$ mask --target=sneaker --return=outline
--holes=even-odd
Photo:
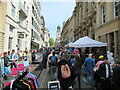
[[[71,86],[70,85],[69,90],[73,90],[73,87]]]

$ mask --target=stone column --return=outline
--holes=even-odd
[[[88,11],[91,12],[92,8],[91,9],[92,5],[92,2],[88,2]]]
[[[9,28],[10,30],[10,26],[7,22],[6,25],[6,27],[4,39],[4,44],[5,42],[4,47],[4,52],[8,52],[9,39],[9,30],[10,32]]]
[[[83,18],[85,18],[86,14],[86,2],[83,2]]]
[[[81,12],[81,6],[79,9],[79,22],[80,24],[82,19],[81,18],[82,13]]]
[[[109,32],[107,36],[108,40],[107,38],[108,42],[107,40],[108,44],[108,51],[111,51],[111,44],[110,35]]]
[[[97,4],[97,8],[96,21],[97,27],[101,25],[102,21],[101,20],[102,16],[101,12],[102,14],[100,6]]]
[[[117,32],[114,32],[114,56],[116,59],[117,55],[118,43],[118,37],[117,39],[118,35]]]
[[[13,48],[16,52],[17,50],[17,46],[16,48],[17,44],[17,41],[18,37],[17,33],[17,29],[15,29],[17,28],[13,29],[13,35],[12,46],[12,50]]]
[[[118,54],[119,57],[118,58],[120,61],[120,16],[118,19],[118,48],[119,54],[118,52],[119,56]]]

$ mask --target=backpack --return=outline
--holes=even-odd
[[[61,74],[62,78],[69,78],[71,76],[71,72],[69,67],[68,64],[64,64],[66,65],[61,65]]]
[[[57,64],[57,57],[55,56],[51,56],[50,59],[51,60],[50,65],[52,66],[56,66]]]

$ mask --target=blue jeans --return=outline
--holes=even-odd
[[[87,71],[87,81],[90,86],[93,86],[93,71]]]

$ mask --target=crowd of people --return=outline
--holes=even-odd
[[[53,77],[52,80],[54,80],[58,79],[60,82],[60,84],[63,89],[63,90],[67,90],[70,86],[74,87],[75,80],[77,79],[79,87],[80,90],[81,88],[81,76],[82,74],[86,76],[87,82],[88,86],[97,90],[119,90],[120,86],[120,81],[119,83],[120,77],[120,62],[117,63],[113,65],[109,65],[111,64],[108,61],[108,57],[107,59],[106,55],[101,55],[97,58],[99,59],[95,59],[95,56],[93,56],[93,53],[90,53],[86,55],[83,55],[80,50],[75,48],[73,51],[69,50],[66,50],[62,48],[56,49],[45,49],[43,52],[43,66],[46,70],[47,66],[47,62],[49,66],[49,72],[52,77]],[[112,67],[112,71],[111,69]]]
[[[9,75],[12,68],[17,68],[17,61],[19,60],[20,61],[21,60],[26,61],[28,56],[28,51],[26,48],[25,51],[20,50],[18,49],[16,53],[15,50],[13,50],[10,52],[11,51],[7,52],[4,52],[4,57],[3,55],[4,63],[4,72],[3,77],[6,81],[8,79],[8,75]]]

